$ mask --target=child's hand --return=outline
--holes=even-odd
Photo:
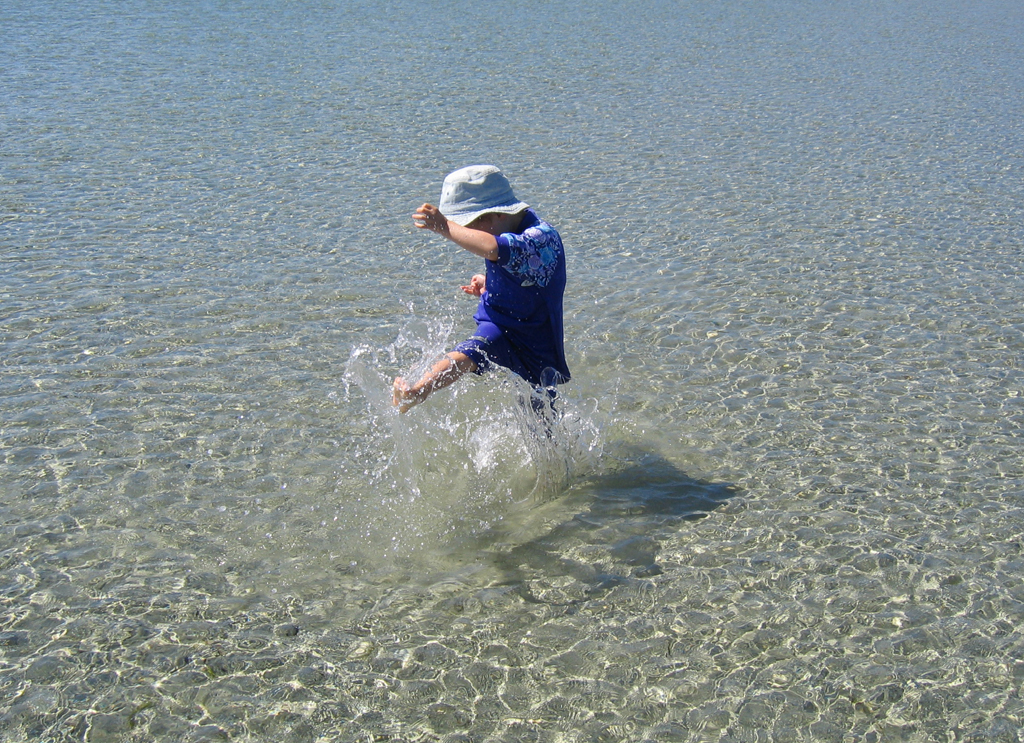
[[[446,237],[449,235],[448,220],[436,207],[430,204],[423,204],[412,216],[416,227],[429,230]]]
[[[465,293],[479,297],[486,289],[486,277],[480,274],[476,274],[471,279],[469,285],[464,285],[460,287]]]

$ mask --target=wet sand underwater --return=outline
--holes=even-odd
[[[67,5],[17,2],[0,11],[5,79],[0,128],[0,741],[1019,741],[1022,715],[1022,351],[1022,6],[1018,3],[672,4],[508,6],[515,20],[496,23],[489,7],[409,4]],[[567,248],[566,340],[573,381],[560,391],[559,418],[538,427],[515,380],[499,374],[465,380],[401,417],[390,407],[390,385],[468,334],[474,302],[458,290],[479,264],[411,226],[410,213],[437,195],[445,172],[476,161],[500,164],[524,199],[559,229]]]

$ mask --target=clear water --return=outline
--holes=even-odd
[[[1023,308],[1024,7],[1015,2],[858,2],[418,3],[11,2],[0,16],[0,741],[463,741],[1020,740],[1024,663]],[[387,405],[389,379],[424,364],[471,328],[472,303],[456,287],[479,267],[472,258],[411,226],[414,207],[437,196],[445,172],[472,162],[494,162],[562,233],[570,255],[566,321],[572,382],[549,432],[523,413],[522,390],[501,375],[469,380],[400,418]]]

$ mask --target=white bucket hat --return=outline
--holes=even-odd
[[[517,199],[508,180],[497,167],[490,165],[475,165],[462,168],[449,174],[443,182],[439,211],[448,219],[464,227],[483,214],[493,212],[508,214],[516,214],[529,206]]]

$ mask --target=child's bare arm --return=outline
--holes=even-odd
[[[449,220],[434,206],[430,204],[423,204],[412,217],[418,228],[430,230],[451,240],[461,247],[478,256],[491,261],[498,261],[498,247],[496,237],[488,232],[461,226]]]

